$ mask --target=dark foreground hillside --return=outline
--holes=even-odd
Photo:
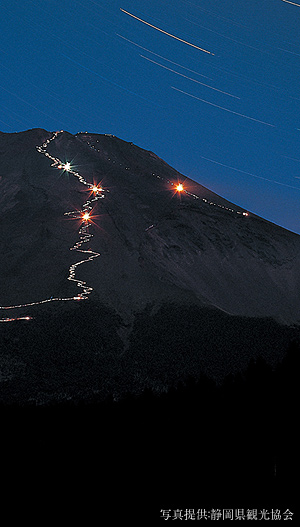
[[[159,510],[250,509],[294,510],[297,404],[300,286],[300,237],[244,210],[179,173],[152,153],[112,136],[97,134],[73,134],[36,129],[18,134],[0,134],[2,157],[0,179],[0,283],[0,399],[2,503],[12,500],[7,521],[18,525],[14,515],[21,511],[22,523],[93,525],[153,525],[164,520]],[[84,217],[87,210],[92,211],[91,222]]]
[[[33,321],[20,320],[9,324],[0,324],[0,357],[1,361],[0,402],[4,405],[55,405],[64,403],[79,404],[94,401],[100,402],[109,396],[118,401],[125,393],[140,394],[147,388],[158,393],[164,392],[191,377],[199,378],[204,375],[220,384],[227,375],[245,371],[251,359],[262,357],[272,367],[282,360],[291,341],[299,339],[299,328],[279,324],[271,318],[254,318],[233,316],[212,308],[207,309],[194,305],[171,304],[162,306],[153,313],[151,305],[143,312],[136,315],[133,325],[128,328],[121,323],[119,317],[110,309],[90,301],[74,304],[71,309],[40,310]],[[127,329],[127,349],[124,349],[124,338]],[[123,331],[121,340],[120,325]]]
[[[203,374],[186,376],[163,393],[149,388],[138,394],[128,393],[114,401],[112,396],[101,399],[97,393],[83,400],[69,399],[38,406],[33,402],[23,405],[2,403],[0,410],[3,445],[7,439],[14,445],[9,460],[14,485],[23,485],[25,489],[29,471],[34,481],[34,495],[55,499],[55,508],[59,502],[67,509],[65,519],[74,514],[89,524],[97,514],[103,525],[123,524],[129,522],[134,525],[155,525],[162,520],[160,510],[195,509],[277,509],[297,512],[296,490],[298,449],[297,442],[298,358],[300,345],[293,341],[282,359],[271,365],[259,356],[249,362],[245,370],[225,376],[221,383]],[[74,360],[78,357],[76,378],[79,387],[79,371],[86,372],[85,362],[92,359],[88,354],[79,358],[76,346],[60,363],[64,368],[66,359],[70,360],[70,374],[75,371]],[[58,371],[58,348],[52,351],[53,366]],[[45,340],[46,362],[50,362],[50,347]],[[51,486],[48,491],[38,483],[45,480]],[[32,346],[32,361],[36,361],[37,350]],[[30,345],[29,333],[24,332],[24,337]],[[71,502],[66,497],[72,495]]]

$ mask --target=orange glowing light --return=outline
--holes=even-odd
[[[183,185],[181,183],[177,185],[176,188],[176,189],[178,192],[182,192],[184,189]]]
[[[92,187],[92,191],[95,193],[101,192],[103,190],[102,188],[95,185]]]
[[[89,213],[85,213],[82,215],[82,219],[85,221],[88,221],[90,219],[90,215]]]

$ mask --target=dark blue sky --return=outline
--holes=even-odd
[[[299,82],[300,52],[300,7],[284,0],[151,0],[43,0],[1,0],[0,59],[1,77],[0,129],[5,132],[15,132],[40,127],[51,131],[63,129],[72,133],[83,131],[110,133],[154,152],[179,171],[233,202],[273,222],[300,234],[300,122],[299,118],[300,100]],[[209,52],[205,52],[173,38],[124,13],[120,8],[161,29]]]

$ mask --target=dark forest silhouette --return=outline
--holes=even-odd
[[[130,491],[132,501],[128,502],[129,511],[148,506],[149,513],[157,515],[160,508],[217,507],[252,507],[295,508],[294,493],[297,474],[296,413],[299,344],[295,341],[290,344],[282,361],[272,366],[259,357],[250,361],[245,371],[227,376],[221,384],[203,375],[195,377],[189,376],[162,393],[146,388],[141,395],[126,393],[116,402],[109,396],[104,400],[94,395],[81,402],[71,400],[38,408],[34,405],[1,404],[2,422],[8,416],[16,423],[27,422],[23,432],[32,426],[46,444],[51,446],[47,455],[55,464],[59,458],[70,467],[94,472],[109,485],[117,486],[122,495]]]

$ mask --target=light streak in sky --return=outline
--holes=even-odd
[[[165,66],[157,62],[142,55],[139,55],[143,58],[161,67],[170,71],[187,79],[197,83],[210,89],[217,91],[221,93],[237,99],[241,98],[234,95],[211,86],[194,79]]]
[[[88,71],[99,77],[105,81],[137,97],[153,104],[156,106],[161,107],[161,105],[157,104],[157,103],[134,92],[128,89],[123,86],[116,83],[101,75],[95,71],[74,60],[68,56],[64,54],[61,53],[62,57],[63,56],[72,62],[76,64],[87,71]]]
[[[23,102],[27,105],[48,117],[54,120],[55,118],[51,115],[44,112],[44,111],[28,102],[24,99],[20,97],[15,93],[8,90],[2,86],[0,86],[1,89],[5,91],[11,95],[15,97],[19,100]]]
[[[28,75],[27,77],[20,75],[20,74],[1,63],[1,68],[5,68],[7,70],[13,75],[24,81],[28,84],[32,86],[36,89],[45,93],[50,97],[53,98],[58,101],[63,102],[64,107],[68,107],[84,116],[89,117],[88,115],[83,112],[78,108],[74,107],[73,105],[67,104],[65,100],[64,101],[59,97],[52,91],[49,91],[44,88],[42,88],[38,86],[29,80]],[[21,117],[20,115],[10,109],[9,108],[9,112]],[[26,119],[25,120],[22,116],[22,121],[25,122],[32,124],[33,123]],[[74,121],[75,123],[75,119],[71,119]],[[78,122],[76,119],[76,123]],[[78,50],[81,52],[83,51]],[[2,103],[1,106],[3,107]]]
[[[281,48],[277,48],[278,50],[288,53],[298,56],[300,56],[300,54],[295,52],[291,51]]]
[[[281,0],[283,1],[290,4],[294,5],[298,7],[300,7],[300,5],[296,3],[292,2],[288,0]]]
[[[283,156],[285,155],[281,156],[284,157],[284,158],[299,162],[300,162],[300,159],[295,158],[287,156]]]
[[[120,9],[121,11],[139,21],[157,30],[162,33],[188,45],[195,48],[208,54],[214,55],[214,53],[199,47],[174,35],[167,32],[147,22],[128,12],[121,8]]]
[[[144,50],[164,60],[182,68],[195,74],[208,79],[213,81],[213,79],[205,75],[199,73],[182,65],[164,57],[136,43],[131,40],[126,38],[120,34],[116,33],[116,35],[128,42],[138,47],[139,48]]]
[[[12,128],[12,126],[2,120],[0,120],[1,122],[2,123],[6,126],[10,128]]]
[[[19,114],[6,106],[1,102],[1,106],[2,110],[6,110],[11,118],[12,114],[17,117],[14,117],[14,121],[16,121],[20,123],[27,123],[27,127],[29,123],[31,127],[32,126],[32,122],[28,119],[25,118],[25,119]],[[12,126],[5,123],[3,124],[7,124],[8,127],[13,128]],[[2,67],[3,67],[2,63],[1,66]]]
[[[191,20],[185,18],[188,22],[204,29],[207,31],[211,32],[220,36],[222,36],[221,37],[234,42],[240,45],[245,46],[247,47],[266,54],[270,55],[272,54],[268,52],[255,47],[248,44],[244,43],[232,38],[227,36],[223,34],[210,29]]]
[[[180,0],[184,3],[187,3],[208,14],[215,17],[220,18],[235,25],[246,28],[248,28],[249,27],[245,25],[234,21],[232,19],[226,18],[201,7],[193,3],[188,0]]]
[[[276,126],[272,124],[263,121],[247,116],[247,115],[236,112],[224,107],[215,104],[188,93],[175,87],[171,86],[171,88],[186,95],[210,105],[228,112],[239,116],[259,123],[275,128]]]
[[[278,87],[279,86],[272,85],[268,83],[262,82],[260,82],[247,76],[240,73],[237,73],[227,69],[211,65],[210,67],[214,69],[222,72],[227,73],[236,77],[244,78],[244,79],[260,86],[264,86],[274,89],[282,91],[282,88]]]
[[[205,157],[204,156],[200,156],[201,158],[213,163],[230,169],[238,172],[241,173],[266,181],[279,185],[294,189],[300,191],[300,188],[289,185],[273,180],[251,173],[236,168],[216,161]]]

